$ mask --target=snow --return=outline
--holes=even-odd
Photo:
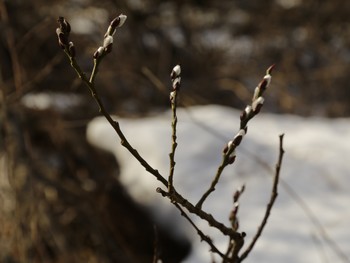
[[[234,164],[226,168],[216,189],[204,204],[203,209],[213,215],[217,220],[229,225],[228,216],[233,207],[232,194],[245,183],[246,189],[240,200],[239,216],[240,224],[239,230],[247,233],[244,250],[254,234],[262,218],[271,193],[272,177],[278,156],[279,134],[285,133],[284,143],[285,155],[283,162],[278,197],[265,229],[253,250],[245,262],[284,262],[288,263],[331,262],[342,262],[326,241],[323,230],[350,259],[350,229],[348,224],[350,217],[349,203],[350,169],[347,157],[350,152],[350,119],[304,118],[296,116],[261,113],[248,123],[248,131],[237,151],[237,157]],[[174,180],[175,188],[186,198],[195,203],[209,186],[220,162],[223,148],[239,131],[239,110],[216,105],[178,108],[178,144]],[[143,169],[119,143],[120,140],[104,118],[99,117],[88,123],[87,136],[90,143],[114,154],[121,167],[120,180],[135,200],[149,209],[156,220],[165,225],[179,237],[186,236],[193,244],[193,250],[186,262],[211,262],[208,245],[200,240],[188,223],[168,201],[154,190],[161,184]],[[171,141],[171,112],[138,119],[116,118],[129,141],[150,164],[167,178],[169,170],[169,156]],[[224,252],[227,245],[227,238],[198,218],[194,216],[192,218],[202,231],[212,237],[216,246]]]
[[[29,108],[34,109],[40,110],[53,109],[62,112],[68,111],[75,107],[77,107],[81,105],[83,98],[76,94],[68,94],[53,92],[44,92],[42,93],[29,93],[22,97],[21,101],[23,105]]]

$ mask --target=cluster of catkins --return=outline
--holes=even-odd
[[[98,48],[94,53],[93,57],[96,59],[102,57],[102,56],[111,52],[113,43],[113,36],[115,33],[117,27],[121,27],[125,22],[128,16],[125,15],[121,14],[112,20],[104,36],[103,45]],[[59,26],[56,30],[56,34],[57,34],[60,47],[68,53],[71,58],[74,58],[76,53],[74,45],[72,41],[69,41],[69,36],[71,29],[70,25],[64,17],[59,17],[57,21],[58,21]]]
[[[269,86],[271,81],[271,73],[275,65],[271,65],[267,70],[266,74],[258,85],[255,89],[251,105],[246,106],[246,107],[242,112],[240,118],[240,129],[233,139],[229,141],[223,151],[228,157],[228,164],[232,164],[235,160],[236,156],[235,153],[235,149],[241,142],[243,138],[247,132],[247,125],[250,119],[251,119],[260,112],[264,102],[264,98],[262,96],[265,91]]]

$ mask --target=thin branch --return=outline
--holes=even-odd
[[[262,107],[264,102],[264,98],[262,96],[266,90],[269,86],[271,81],[271,73],[275,66],[274,64],[267,69],[266,74],[255,89],[252,99],[252,103],[245,108],[242,112],[240,118],[240,129],[235,136],[233,140],[229,141],[223,152],[222,161],[218,168],[215,176],[210,186],[206,192],[202,196],[196,205],[196,207],[201,208],[204,202],[210,194],[214,191],[217,184],[218,183],[223,171],[227,165],[232,164],[235,160],[235,150],[240,144],[244,136],[247,132],[247,125],[249,121],[259,113]]]
[[[204,202],[211,193],[215,191],[215,188],[218,182],[225,167],[229,164],[229,161],[230,155],[225,153],[223,155],[222,161],[220,165],[217,170],[216,174],[209,188],[202,196],[196,205],[196,207],[201,208]],[[232,151],[233,153],[233,150]]]
[[[180,211],[182,216],[188,221],[197,232],[201,239],[201,241],[204,241],[209,245],[212,252],[216,253],[226,260],[228,260],[230,259],[226,257],[226,255],[221,252],[213,243],[213,242],[210,237],[204,234],[196,225],[181,207],[181,206],[175,203],[176,208]]]
[[[156,191],[163,195],[161,196],[167,197],[173,202],[171,203],[175,203],[179,204],[184,207],[191,213],[195,214],[196,215],[202,219],[208,222],[209,225],[213,227],[218,229],[221,233],[232,238],[232,239],[236,241],[241,239],[242,238],[241,233],[235,231],[231,228],[226,227],[223,223],[221,223],[215,219],[212,215],[207,213],[201,209],[198,208],[191,203],[186,199],[179,194],[175,189],[171,192],[170,193],[165,191],[158,187]]]
[[[173,178],[175,166],[176,165],[175,158],[175,153],[177,146],[177,139],[176,130],[177,122],[176,105],[175,103],[172,103],[172,125],[171,123],[172,129],[172,140],[171,153],[169,154],[170,162],[170,170],[168,180],[168,191],[172,191],[173,187],[174,189],[173,182]],[[176,99],[176,94],[174,99],[175,101]],[[175,93],[177,93],[176,90]]]
[[[102,58],[103,57],[99,57],[99,58],[94,59],[94,65],[89,81],[92,84],[94,84],[94,81],[96,76],[98,72],[98,67]]]
[[[168,191],[170,192],[174,190],[173,181],[174,171],[176,163],[175,160],[175,153],[177,146],[177,137],[176,133],[177,123],[177,112],[176,114],[177,106],[177,99],[178,93],[180,89],[180,83],[181,79],[180,75],[181,73],[181,69],[179,65],[178,65],[173,68],[173,69],[170,76],[171,77],[173,90],[170,94],[170,98],[172,113],[172,125],[171,123],[172,129],[172,142],[171,151],[169,155],[170,163],[170,168],[168,180]]]
[[[283,148],[283,140],[284,134],[279,135],[279,155],[277,163],[275,168],[275,172],[271,194],[270,200],[268,204],[262,221],[255,235],[250,244],[243,254],[239,257],[239,262],[242,262],[249,254],[253,248],[255,244],[261,235],[264,228],[270,215],[271,211],[271,210],[278,195],[278,186],[280,174],[281,167],[284,153],[285,152]]]

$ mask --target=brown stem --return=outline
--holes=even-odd
[[[177,137],[176,133],[177,121],[177,115],[176,111],[177,107],[177,92],[176,90],[172,92],[173,99],[172,97],[171,99],[172,117],[172,125],[171,123],[172,129],[172,142],[171,153],[169,154],[170,162],[170,170],[168,180],[168,190],[169,192],[173,190],[174,186],[173,185],[173,180],[175,165],[176,165],[175,158],[175,153],[177,146]]]

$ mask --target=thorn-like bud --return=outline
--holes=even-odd
[[[177,90],[178,91],[180,89],[181,77],[176,77],[173,81],[173,90]]]
[[[267,69],[266,74],[267,75],[271,74],[276,65],[277,64],[274,64],[272,65]]]

